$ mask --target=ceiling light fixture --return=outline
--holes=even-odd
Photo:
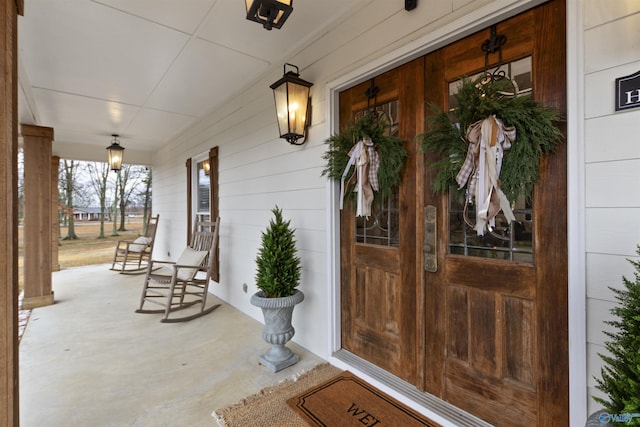
[[[111,146],[107,147],[108,155],[108,161],[110,169],[117,172],[121,169],[123,158],[123,152],[125,149],[120,145],[118,140],[119,136],[118,134],[112,134],[113,139]]]
[[[285,63],[283,67],[284,73],[282,78],[270,86],[274,93],[274,97],[280,137],[286,139],[290,144],[297,145],[302,145],[306,140],[307,129],[310,121],[310,100],[309,96],[310,88],[313,84],[304,80],[299,77],[299,70],[297,66],[291,64]],[[286,66],[296,68],[295,72],[292,71],[286,72]],[[302,142],[297,142],[300,138],[304,138]]]
[[[262,24],[266,30],[270,30],[273,28],[280,29],[292,11],[292,4],[293,0],[245,0],[246,4],[247,19]]]

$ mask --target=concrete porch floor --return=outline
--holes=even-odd
[[[160,323],[160,314],[135,314],[144,277],[121,275],[108,269],[107,264],[67,269],[53,274],[54,305],[33,309],[19,347],[20,413],[21,427],[65,426],[217,426],[212,414],[214,410],[311,368],[324,360],[293,343],[287,345],[301,358],[299,363],[275,374],[258,364],[258,357],[270,347],[261,337],[262,324],[211,296],[209,303],[222,303],[221,307],[208,315],[185,323],[169,324]]]

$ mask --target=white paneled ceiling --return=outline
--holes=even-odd
[[[19,122],[55,128],[55,143],[91,145],[102,153],[114,133],[120,134],[122,146],[150,153],[271,70],[334,21],[364,1],[324,0],[296,0],[293,4],[294,10],[282,29],[266,31],[258,24],[245,19],[245,0],[25,0],[25,15],[19,18]]]

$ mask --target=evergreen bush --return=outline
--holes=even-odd
[[[609,400],[593,397],[599,403],[611,414],[627,415],[625,425],[640,426],[640,261],[628,260],[635,268],[634,281],[623,277],[624,289],[609,288],[614,292],[619,305],[612,309],[611,313],[616,316],[616,320],[606,321],[607,324],[617,328],[615,332],[604,332],[612,341],[607,341],[605,345],[611,356],[599,354],[605,365],[601,371],[601,379],[596,378],[597,388],[608,395]],[[640,245],[636,248],[636,252],[640,257]]]
[[[264,294],[268,298],[285,297],[293,295],[299,283],[301,270],[301,262],[297,254],[294,237],[295,229],[291,228],[290,220],[284,221],[281,210],[276,206],[272,211],[274,218],[270,220],[269,226],[262,234],[262,245],[256,259],[257,268],[256,279],[256,285]]]

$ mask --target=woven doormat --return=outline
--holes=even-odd
[[[401,426],[405,427],[418,426],[440,427],[440,425],[430,420],[347,371],[302,393],[288,400],[287,404],[312,425],[323,426],[375,426],[379,427],[388,426]]]
[[[332,378],[343,371],[327,363],[318,365],[309,371],[296,375],[294,380],[286,380],[276,385],[263,389],[258,393],[247,397],[236,403],[215,410],[213,414],[219,426],[230,427],[251,427],[255,426],[282,427],[305,427],[309,425],[286,404],[287,400],[307,390]]]

